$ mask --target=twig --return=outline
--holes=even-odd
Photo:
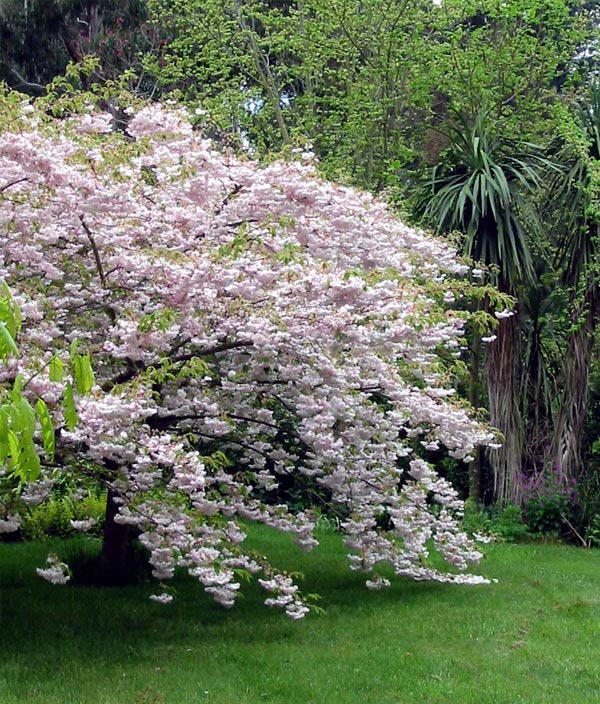
[[[29,180],[28,177],[24,177],[8,183],[1,187],[0,188],[0,193],[17,184]]]
[[[588,543],[581,535],[576,529],[565,515],[561,512],[561,517],[579,540],[581,541],[583,547],[589,548],[590,546]]]
[[[32,89],[34,89],[43,93],[46,91],[46,86],[38,83],[34,83],[26,80],[15,68],[11,66],[10,69],[11,73],[16,76],[19,80],[19,84],[17,84],[16,88],[22,87]]]
[[[99,253],[95,240],[91,231],[84,219],[83,215],[79,214],[79,218],[83,228],[90,242],[94,256],[95,261],[99,276],[103,287],[106,288],[106,280],[101,261]]]
[[[213,215],[218,216],[228,204],[243,188],[243,184],[235,184],[231,192],[227,194],[219,206],[215,210]]]

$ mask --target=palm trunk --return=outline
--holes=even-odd
[[[543,472],[552,434],[552,417],[551,400],[543,384],[541,369],[543,362],[540,342],[541,336],[539,328],[535,327],[530,333],[531,337],[530,346],[526,367],[522,371],[521,394],[523,400],[523,411],[525,422],[527,442],[524,451],[524,462],[527,472],[536,476]]]
[[[565,362],[564,386],[552,440],[551,455],[551,465],[559,482],[566,484],[580,473],[582,465],[581,449],[588,393],[590,364],[592,355],[596,322],[600,301],[600,289],[596,281],[586,291],[584,299],[584,318],[581,325],[574,331],[569,340]]]
[[[498,338],[487,347],[487,370],[490,423],[502,433],[504,439],[500,450],[489,450],[489,458],[494,474],[494,493],[496,500],[502,503],[520,504],[520,478],[523,453],[523,434],[522,421],[519,403],[520,325],[519,316],[516,314],[508,318],[500,320],[496,334]]]

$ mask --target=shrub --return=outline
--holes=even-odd
[[[579,505],[579,498],[575,482],[571,481],[566,482],[560,471],[547,469],[540,473],[522,478],[523,512],[523,517],[531,534],[535,536],[545,536],[560,537],[566,535],[572,530],[571,525],[576,521],[576,510]]]
[[[488,534],[505,542],[517,542],[531,537],[527,526],[524,522],[521,510],[518,506],[510,505],[503,507],[486,507],[470,500],[465,504],[465,515],[463,521],[463,527],[470,534]]]
[[[21,529],[22,536],[27,539],[43,539],[53,537],[68,537],[80,533],[71,525],[71,521],[81,521],[92,518],[96,521],[95,525],[87,532],[93,535],[99,535],[102,529],[106,507],[106,493],[100,494],[90,494],[80,499],[74,499],[69,496],[52,497],[34,508],[24,517]]]

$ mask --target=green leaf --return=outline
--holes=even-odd
[[[21,326],[21,313],[19,307],[12,299],[10,290],[5,281],[1,281],[1,288],[4,296],[0,298],[0,320],[5,324],[10,335],[14,339]]]
[[[63,401],[64,420],[68,430],[73,430],[77,424],[78,418],[75,404],[72,384],[69,381],[66,386]]]
[[[95,381],[95,377],[92,369],[91,360],[89,353],[77,356],[74,372],[77,392],[82,395],[90,393]]]
[[[95,379],[91,363],[91,359],[89,353],[79,354],[78,349],[78,343],[75,339],[71,345],[70,351],[71,359],[72,372],[75,382],[76,389],[79,394],[86,394],[90,392],[94,384]]]
[[[8,433],[8,440],[9,452],[11,460],[10,463],[13,468],[17,468],[19,465],[20,456],[21,444],[17,435],[13,430],[9,428]]]
[[[41,473],[41,464],[37,449],[32,442],[23,445],[21,449],[21,454],[17,471],[15,474],[20,477],[23,481],[30,482],[37,480]]]
[[[49,369],[49,375],[50,381],[55,382],[63,382],[65,375],[65,365],[59,357],[55,356],[50,360]]]
[[[0,463],[4,463],[9,455],[10,449],[8,440],[9,422],[9,413],[5,405],[0,410]]]
[[[18,373],[14,381],[11,393],[13,403],[17,403],[22,397],[22,391],[25,385],[24,378],[22,373]]]
[[[45,450],[51,461],[54,459],[55,449],[56,449],[55,440],[55,435],[53,423],[46,404],[42,399],[38,399],[36,406],[37,412],[41,427],[43,445]]]
[[[29,441],[33,439],[36,425],[36,416],[33,408],[27,399],[21,397],[13,403],[11,411],[11,429],[19,433],[25,441]]]
[[[4,321],[0,321],[0,358],[6,360],[8,357],[13,356],[17,357],[19,353],[18,349],[12,335],[10,333],[6,323]]]

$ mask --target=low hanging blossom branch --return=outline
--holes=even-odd
[[[24,392],[47,403],[57,430],[57,455],[66,458],[62,471],[82,480],[94,465],[117,499],[119,523],[136,526],[157,578],[163,582],[184,566],[223,606],[231,607],[239,593],[239,570],[259,575],[270,606],[280,606],[293,619],[304,616],[308,606],[293,579],[244,549],[244,522],[257,521],[294,535],[300,548],[313,549],[317,511],[295,511],[278,499],[279,483],[290,475],[312,481],[340,511],[351,568],[366,572],[371,589],[390,584],[373,571],[383,561],[399,576],[472,584],[486,580],[466,572],[482,555],[460,527],[463,506],[452,486],[419,456],[419,446],[446,447],[451,456],[468,462],[476,447],[493,438],[452,395],[446,361],[459,353],[465,318],[448,310],[460,293],[447,294],[452,281],[468,272],[446,245],[408,227],[374,196],[320,180],[311,164],[274,162],[266,167],[222,153],[192,130],[184,112],[151,105],[130,116],[126,136],[112,131],[111,117],[92,111],[55,121],[29,104],[4,98],[11,111],[0,135],[0,278],[9,283],[22,312],[21,357],[6,373],[6,380],[18,370],[31,380]],[[64,356],[75,339],[91,354],[96,379],[86,394],[68,374],[57,374],[49,359]],[[42,475],[23,492],[30,502],[46,497],[57,469],[42,466]],[[0,505],[0,530],[15,528],[19,506],[9,498]],[[59,583],[68,580],[67,567],[55,555],[39,574]],[[67,384],[73,385],[76,418],[67,418],[60,402]],[[443,571],[428,562],[429,550],[436,550],[450,566]],[[167,603],[171,596],[164,591],[153,598]]]

